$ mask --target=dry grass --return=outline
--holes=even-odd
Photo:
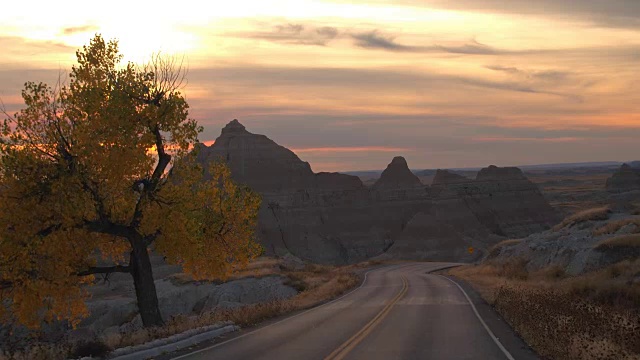
[[[503,265],[487,263],[479,266],[467,266],[450,270],[451,274],[469,281],[485,300],[494,306],[524,339],[543,357],[557,359],[640,359],[640,307],[640,286],[634,282],[640,274],[640,258],[633,261],[624,261],[602,270],[575,277],[567,276],[561,267],[555,266],[529,273],[526,277],[507,273],[514,268],[520,273],[525,267],[517,261],[510,265]]]
[[[594,249],[599,250],[604,250],[626,248],[640,248],[640,234],[631,234],[627,235],[623,235],[609,238],[601,241],[597,243],[594,247]]]
[[[0,360],[39,360],[62,359],[66,359],[72,350],[68,346],[59,344],[37,344],[26,350],[12,354],[6,353],[0,350]]]
[[[599,236],[607,234],[614,234],[622,228],[630,224],[636,225],[636,230],[633,232],[640,232],[640,218],[626,218],[628,219],[623,219],[615,221],[610,222],[597,229],[593,231],[593,236]]]
[[[283,315],[290,312],[309,308],[322,303],[342,294],[360,282],[359,277],[346,269],[312,264],[308,264],[303,270],[297,271],[282,272],[293,286],[299,288],[300,293],[293,298],[232,308],[223,308],[201,314],[197,316],[179,316],[172,318],[164,327],[148,329],[142,329],[130,334],[122,334],[104,340],[112,349],[141,344],[157,339],[163,338],[189,330],[214,324],[223,321],[230,321],[242,327],[252,326],[271,318]]]
[[[510,240],[505,240],[498,243],[494,245],[489,249],[489,253],[488,258],[493,258],[499,255],[500,251],[503,247],[520,243],[523,239],[508,239]]]
[[[611,212],[610,207],[606,206],[586,210],[582,211],[567,217],[560,223],[553,228],[554,231],[558,231],[566,227],[570,227],[583,222],[590,221],[595,221],[604,220],[608,219]]]
[[[281,272],[281,268],[282,260],[280,259],[269,257],[261,257],[253,261],[245,268],[237,271],[225,279],[215,279],[210,282],[218,283],[252,277],[255,278],[260,278],[268,276],[280,274]],[[168,279],[176,285],[183,285],[195,282],[193,278],[189,275],[184,273],[177,273],[169,276]]]

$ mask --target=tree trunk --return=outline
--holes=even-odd
[[[138,309],[145,327],[160,326],[164,324],[159,308],[157,294],[153,276],[151,263],[148,251],[146,245],[141,241],[132,241],[133,249],[131,252],[130,265],[136,293]]]

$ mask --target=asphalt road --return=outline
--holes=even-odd
[[[482,301],[471,298],[454,282],[440,275],[428,274],[428,272],[449,265],[445,263],[413,263],[385,267],[367,272],[365,281],[360,287],[343,297],[326,304],[189,354],[179,356],[174,359],[194,360],[217,359],[233,360],[238,359],[318,359],[322,360],[431,359],[531,359],[535,357],[489,307],[472,306],[470,302]]]

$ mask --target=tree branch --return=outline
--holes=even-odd
[[[123,273],[131,273],[131,265],[117,265],[116,266],[104,267],[91,267],[84,271],[79,272],[75,275],[82,276],[86,276],[96,274],[100,274]]]
[[[13,283],[9,281],[2,280],[1,282],[0,280],[0,290],[10,289],[13,285]]]
[[[162,136],[159,128],[156,124],[151,130],[155,137],[156,148],[158,155],[158,163],[152,175],[151,180],[151,189],[148,189],[152,192],[154,191],[161,177],[164,173],[167,167],[171,160],[171,155],[166,153]]]
[[[107,221],[91,221],[85,220],[84,225],[85,229],[89,230],[89,231],[113,236],[122,237],[128,239],[132,236],[133,230],[128,226],[122,225]]]

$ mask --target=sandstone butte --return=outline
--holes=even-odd
[[[640,190],[640,163],[635,162],[631,165],[627,164],[623,164],[617,172],[616,172],[607,180],[606,185],[607,190],[611,192],[624,192],[636,190]]]
[[[261,193],[264,199],[259,214],[257,237],[269,254],[282,255],[290,253],[307,260],[323,263],[341,264],[357,262],[371,257],[452,261],[472,260],[481,256],[492,245],[506,238],[519,238],[547,229],[559,221],[558,215],[543,197],[537,186],[527,179],[520,169],[491,166],[480,171],[475,179],[470,179],[442,170],[437,173],[432,186],[426,186],[410,171],[405,158],[395,157],[373,187],[365,187],[359,177],[336,173],[314,173],[308,163],[301,160],[296,154],[265,136],[251,133],[237,120],[233,120],[222,129],[222,133],[211,146],[199,145],[198,160],[204,165],[215,159],[221,159],[230,166],[234,179]],[[471,254],[467,251],[470,246],[478,250]]]

